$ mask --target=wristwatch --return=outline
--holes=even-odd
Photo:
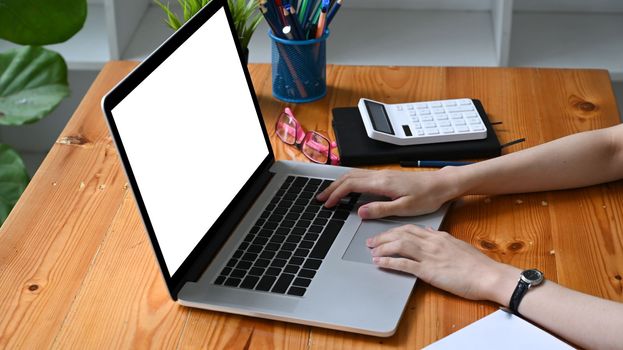
[[[536,269],[529,269],[523,271],[520,275],[517,285],[512,295],[509,303],[509,307],[510,311],[516,315],[521,316],[518,311],[519,305],[524,296],[530,288],[540,285],[544,281],[543,273]]]

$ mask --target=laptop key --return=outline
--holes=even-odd
[[[247,250],[248,253],[256,253],[256,254],[262,251],[263,250],[263,246],[255,244],[252,244]]]
[[[296,235],[292,234],[291,236],[290,234],[286,240],[286,242],[291,243],[295,243],[295,244],[301,241],[302,237],[301,235]]]
[[[309,233],[305,235],[303,239],[305,240],[314,241],[318,240],[319,234],[317,233]]]
[[[301,187],[305,185],[308,181],[309,180],[305,177],[296,177],[292,185],[293,186],[297,186]]]
[[[281,246],[281,250],[285,251],[289,251],[290,252],[295,250],[296,248],[296,244],[288,242],[286,243],[285,243]]]
[[[322,260],[314,259],[307,259],[303,267],[307,269],[316,270],[321,266]]]
[[[275,277],[280,275],[282,271],[282,269],[277,267],[270,267],[265,271],[266,275],[271,276],[275,276]]]
[[[289,260],[289,264],[291,264],[299,266],[303,264],[304,260],[304,258],[298,257],[293,257]]]
[[[232,259],[234,258],[230,259],[226,266],[230,267],[234,267],[238,263],[238,259]]]
[[[282,259],[274,259],[271,264],[271,267],[280,267],[280,268],[285,266],[287,262],[286,260]]]
[[[263,248],[263,244],[264,245],[268,242],[268,238],[266,237],[261,236],[257,236],[252,243],[254,245],[260,245],[262,249]]]
[[[257,234],[257,236],[265,237],[269,237],[272,236],[273,232],[272,230],[265,229],[261,229]]]
[[[256,276],[247,276],[242,282],[240,285],[241,288],[249,289],[253,289],[253,288],[259,280],[260,278]]]
[[[246,270],[239,269],[235,269],[231,272],[230,277],[239,278],[241,278],[245,276],[246,274]]]
[[[276,252],[274,251],[264,251],[260,254],[259,258],[263,259],[267,259],[269,260],[273,258],[275,256]]]
[[[303,206],[298,205],[294,205],[290,208],[290,212],[298,213],[302,213],[305,209],[305,207]]]
[[[224,283],[225,286],[237,287],[240,284],[241,280],[240,278],[233,278],[229,277]]]
[[[252,263],[249,261],[242,260],[241,262],[240,260],[236,267],[236,269],[241,269],[246,271],[247,270],[252,266]]]
[[[258,255],[259,254],[253,253],[245,253],[241,259],[243,260],[254,261],[257,259]]]
[[[300,242],[298,247],[300,248],[307,249],[312,249],[315,243],[315,242],[305,240],[301,242]]]
[[[328,221],[328,219],[324,218],[317,218],[313,221],[313,225],[317,225],[324,226]]]
[[[309,220],[300,220],[296,223],[295,227],[301,227],[306,228],[310,226],[312,222]]]
[[[323,226],[316,225],[312,225],[308,228],[308,232],[315,233],[319,233],[323,231]]]
[[[220,275],[222,276],[217,277],[217,278],[214,282],[214,284],[218,285],[222,285],[226,279],[226,276]]]
[[[284,294],[288,288],[291,282],[294,278],[294,274],[290,274],[284,273],[279,278],[275,284],[271,291],[275,293],[277,293]]]
[[[265,268],[255,267],[254,267],[249,270],[249,275],[261,276],[264,275],[264,274],[266,270]]]
[[[276,279],[276,277],[272,276],[265,276],[260,279],[260,282],[256,285],[255,290],[264,291],[269,291],[271,288]]]
[[[298,274],[298,277],[309,278],[311,278],[310,279],[314,277],[316,273],[316,271],[304,268],[300,270]]]
[[[299,270],[299,266],[289,264],[284,268],[284,272],[289,273],[296,274]]]
[[[289,213],[283,218],[286,220],[298,220],[300,216],[299,213],[291,213],[293,212]]]
[[[260,230],[260,226],[255,225],[251,228],[250,233],[254,234],[256,233]]]
[[[292,283],[294,286],[307,287],[310,285],[311,281],[311,279],[310,279],[298,277]]]
[[[266,222],[264,226],[263,226],[265,229],[272,230],[276,229],[279,225],[279,223],[277,222],[269,221],[271,222]]]
[[[227,276],[231,272],[232,268],[230,267],[226,267],[221,271],[221,275]]]
[[[309,249],[298,249],[294,252],[294,256],[301,257],[307,257],[309,255],[310,251]]]
[[[309,255],[310,258],[324,259],[334,241],[343,225],[343,223],[339,223],[332,221],[330,221],[325,228],[316,245]]]
[[[244,251],[240,249],[236,250],[236,251],[232,257],[232,258],[237,259],[238,259],[243,255]]]
[[[283,243],[285,241],[286,237],[287,236],[281,235],[273,235],[273,236],[270,240],[271,243]]]
[[[316,216],[312,213],[304,213],[301,215],[301,219],[310,220],[316,219],[315,218]],[[330,217],[333,213],[332,212],[328,212],[328,213]],[[319,215],[320,217],[320,212]],[[321,212],[322,214],[322,211]]]
[[[279,248],[280,245],[276,243],[268,243],[265,247],[266,250],[276,251],[280,249]]]
[[[255,262],[254,267],[267,267],[269,265],[270,261],[266,259],[259,259]]]
[[[287,294],[289,295],[298,296],[302,296],[305,294],[306,290],[307,289],[299,287],[293,286],[288,290]]]
[[[288,259],[292,256],[292,252],[288,251],[280,251],[276,256],[276,258],[283,259]]]

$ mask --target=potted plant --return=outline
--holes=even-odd
[[[259,3],[255,0],[228,0],[228,5],[233,18],[234,23],[244,54],[244,60],[246,64],[248,60],[248,45],[253,34],[260,22],[262,17],[257,10]],[[177,0],[183,12],[181,20],[172,9],[169,4],[165,5],[158,0],[154,0],[156,4],[160,6],[167,16],[166,22],[168,26],[174,30],[178,29],[202,8],[213,0]]]
[[[60,54],[39,46],[58,43],[66,41],[79,31],[85,22],[87,14],[87,0],[39,1],[34,4],[25,5],[23,0],[2,0],[0,4],[0,38],[23,46],[0,53],[0,125],[17,126],[36,122],[50,113],[69,93],[66,62]],[[29,178],[22,160],[18,153],[0,140],[0,226],[2,224],[28,184]]]

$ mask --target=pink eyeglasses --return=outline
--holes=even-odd
[[[294,116],[290,108],[287,106],[277,119],[275,130],[276,134],[284,143],[296,146],[307,158],[316,163],[335,165],[339,165],[339,157],[331,152],[337,147],[335,142],[330,141],[327,137],[315,131],[311,131],[305,132],[301,125]]]

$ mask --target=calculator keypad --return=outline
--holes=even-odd
[[[472,100],[468,99],[455,99],[449,100],[411,103],[388,105],[388,112],[399,120],[410,129],[411,133],[410,137],[423,137],[434,136],[444,137],[444,142],[474,139],[473,134],[477,134],[481,135],[486,129],[484,124]]]

